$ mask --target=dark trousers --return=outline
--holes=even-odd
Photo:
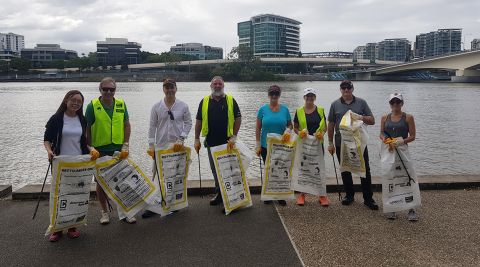
[[[211,170],[214,178],[215,186],[215,193],[218,194],[220,193],[220,189],[218,179],[214,161],[209,145],[208,145],[205,140],[204,145],[207,149],[207,152],[209,160]]]
[[[366,171],[366,177],[361,177],[361,184],[364,201],[367,202],[372,201],[373,199],[371,176],[369,163],[368,148],[366,147],[363,154],[365,163]],[[345,193],[347,198],[354,199],[354,193],[355,195],[353,184],[352,176],[351,172],[342,172],[341,174]],[[341,135],[335,135],[335,141],[336,153],[338,161],[340,162],[341,144]]]
[[[265,164],[267,153],[267,149],[263,147],[261,147],[261,156],[263,160],[264,165]]]

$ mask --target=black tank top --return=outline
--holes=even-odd
[[[402,115],[401,119],[397,122],[393,122],[391,119],[391,113],[387,115],[387,118],[385,122],[384,129],[391,137],[400,137],[404,138],[404,139],[408,137],[409,129],[408,124],[406,120],[406,113],[403,112]]]

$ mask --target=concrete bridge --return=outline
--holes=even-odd
[[[397,75],[403,73],[414,71],[429,70],[450,70],[455,71],[456,75],[451,78],[451,82],[480,82],[480,50],[471,51],[437,57],[418,60],[395,65],[378,68],[361,73],[357,73],[357,78],[362,79],[371,79],[372,75],[380,76]]]

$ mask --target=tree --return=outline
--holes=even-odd
[[[51,63],[53,64],[51,64],[53,68],[60,69],[64,69],[66,64],[65,65],[65,61],[63,60],[56,60]]]
[[[28,71],[31,67],[31,63],[29,60],[21,58],[12,58],[10,65],[12,69],[15,69],[20,72],[28,72]]]

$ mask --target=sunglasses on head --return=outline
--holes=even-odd
[[[174,120],[174,118],[173,114],[169,109],[167,112],[170,117],[170,120]]]
[[[280,92],[278,91],[271,91],[273,92],[269,92],[268,95],[271,96],[280,96]]]
[[[100,89],[104,92],[108,92],[109,91],[113,93],[114,91],[115,93],[116,88],[113,88],[103,87]]]

